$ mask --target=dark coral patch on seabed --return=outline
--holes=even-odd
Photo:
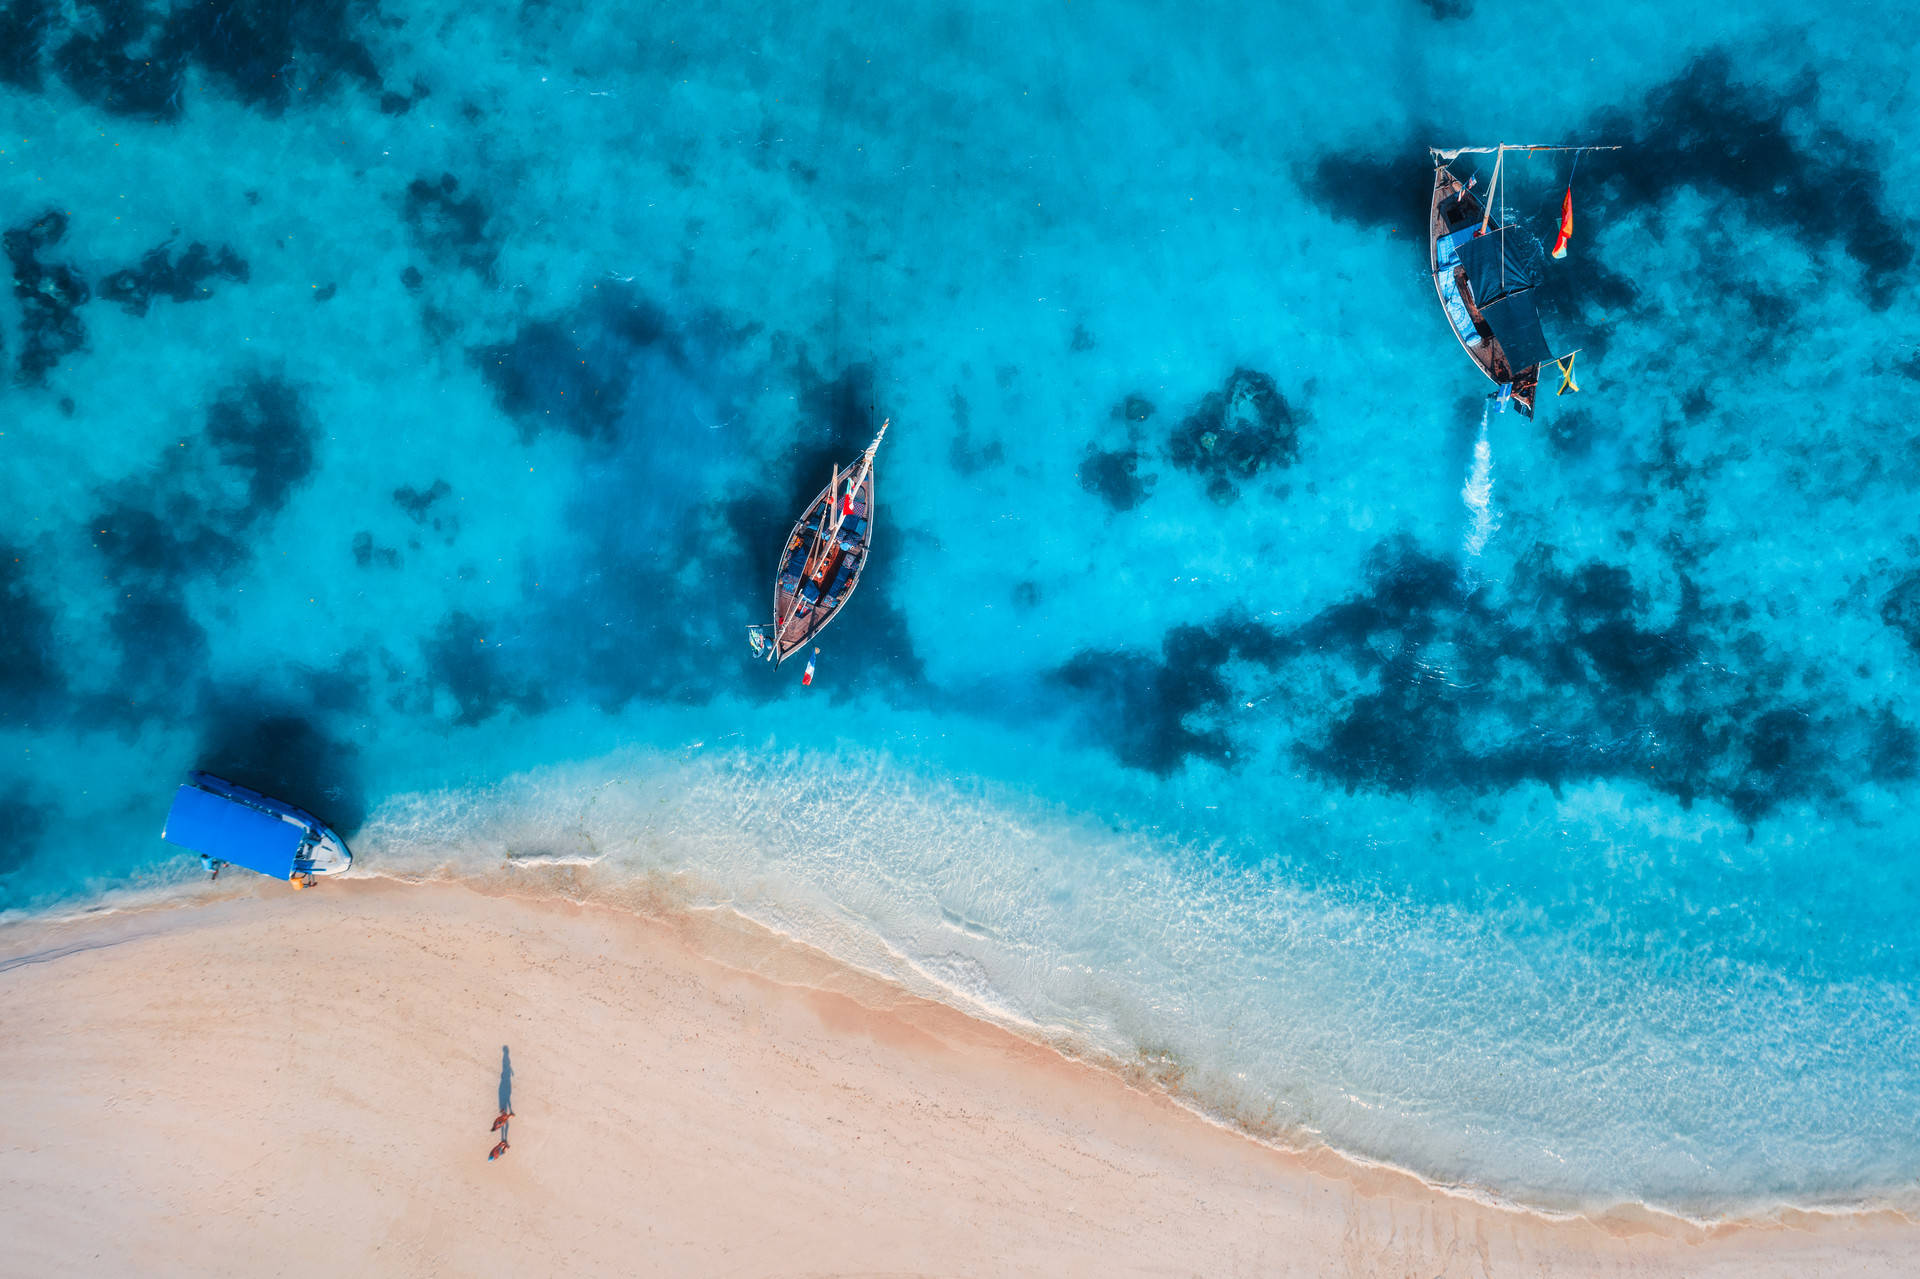
[[[63,358],[85,347],[87,331],[79,310],[96,295],[78,269],[70,264],[44,261],[43,254],[63,241],[70,221],[64,212],[48,211],[32,222],[10,230],[0,238],[11,269],[15,296],[21,308],[25,343],[19,357],[20,374],[29,385],[40,385]],[[164,244],[146,253],[138,267],[116,270],[100,282],[98,297],[121,305],[131,314],[144,315],[154,297],[166,297],[178,302],[201,300],[213,295],[204,282],[215,277],[243,283],[251,277],[247,262],[223,244],[217,254],[196,242],[176,262]]]
[[[1274,632],[1248,620],[1223,618],[1209,625],[1182,625],[1166,633],[1160,658],[1123,650],[1083,651],[1059,668],[1051,678],[1085,708],[1093,721],[1088,725],[1122,764],[1166,777],[1194,758],[1224,765],[1231,762],[1233,743],[1222,718],[1234,695],[1223,670],[1234,660],[1256,662],[1271,668],[1286,651]]]
[[[523,442],[552,429],[603,443],[615,440],[629,412],[643,411],[644,402],[630,399],[637,372],[632,362],[643,355],[683,366],[686,357],[661,310],[624,289],[595,290],[591,299],[570,315],[526,321],[506,344],[475,346],[468,355],[492,391],[497,405],[516,425]]]
[[[40,62],[43,44],[53,22],[54,7],[49,0],[10,0],[0,8],[0,82],[31,92],[38,92],[44,84]]]
[[[517,423],[523,441],[549,430],[558,430],[585,438],[609,438],[624,407],[627,383],[622,369],[589,358],[576,330],[559,321],[537,320],[522,326],[508,345],[477,348],[472,357],[502,410]]]
[[[394,490],[392,499],[414,524],[429,528],[443,536],[450,546],[457,538],[461,527],[461,519],[455,507],[440,505],[453,491],[445,478],[437,478],[426,490],[420,490],[410,486],[402,486]]]
[[[1648,609],[1623,568],[1597,563],[1564,572],[1545,547],[1524,558],[1505,587],[1506,610],[1496,609],[1487,592],[1461,593],[1452,567],[1399,542],[1377,548],[1366,593],[1319,615],[1294,634],[1326,657],[1343,658],[1357,692],[1297,752],[1302,761],[1347,786],[1403,791],[1460,789],[1479,794],[1534,779],[1552,785],[1595,777],[1632,777],[1688,802],[1699,796],[1719,800],[1749,823],[1788,801],[1835,796],[1846,788],[1846,743],[1876,713],[1842,703],[1810,704],[1786,696],[1790,673],[1756,644],[1746,659],[1728,650],[1723,624],[1683,582],[1681,606],[1671,623],[1648,624]]]
[[[224,463],[246,475],[248,496],[247,523],[281,510],[295,487],[306,480],[315,466],[316,433],[307,419],[304,403],[292,384],[276,379],[256,378],[235,387],[215,401],[208,413],[206,433]]]
[[[1298,416],[1266,373],[1237,368],[1222,390],[1208,393],[1194,411],[1168,437],[1168,455],[1176,466],[1192,472],[1205,481],[1208,495],[1221,504],[1236,501],[1243,486],[1267,471],[1288,468],[1299,457]]]
[[[207,632],[182,603],[183,586],[196,579],[219,578],[251,559],[251,530],[283,508],[314,468],[317,433],[295,388],[279,379],[258,376],[229,389],[209,406],[205,431],[192,448],[167,448],[153,471],[107,486],[87,528],[93,546],[103,557],[114,600],[106,627],[120,664],[113,710],[117,718],[141,718],[141,704],[162,694],[174,699],[173,715],[181,701],[195,699],[206,674]]]
[[[954,433],[948,452],[949,463],[959,474],[971,476],[990,467],[1000,465],[1004,459],[1003,445],[998,439],[981,446],[974,445],[971,434],[971,413],[969,403],[957,389],[949,396],[954,419]]]
[[[405,115],[419,102],[430,96],[430,88],[418,80],[414,80],[412,87],[412,92],[405,95],[390,91],[382,93],[380,100],[380,109],[383,114],[392,115]]]
[[[356,565],[362,569],[370,568],[376,560],[387,568],[397,568],[401,565],[398,549],[394,547],[376,546],[372,532],[368,530],[361,530],[355,533],[351,543],[351,551]]]
[[[305,702],[318,712],[363,715],[372,701],[371,658],[365,650],[354,650],[343,654],[331,667],[295,667],[296,685],[304,695]]]
[[[1137,447],[1130,446],[1113,450],[1100,450],[1090,444],[1078,470],[1079,483],[1084,490],[1101,498],[1115,512],[1125,512],[1141,504],[1149,497],[1158,477],[1154,473],[1140,474],[1139,465],[1143,455]]]
[[[196,66],[245,105],[270,115],[280,114],[299,96],[310,101],[324,96],[335,80],[347,76],[370,90],[380,87],[380,75],[369,48],[352,33],[374,7],[343,0],[303,0],[298,4],[253,3],[248,0],[203,0],[189,5],[144,7],[133,0],[79,0],[80,29],[54,49],[53,66],[76,93],[111,114],[171,121],[183,112],[182,91],[188,71]]]
[[[107,618],[107,631],[118,659],[111,695],[95,707],[105,718],[137,722],[150,718],[177,719],[197,704],[206,676],[211,647],[206,629],[192,614],[165,579],[141,583],[128,582],[134,589],[123,591]]]
[[[484,278],[490,278],[501,247],[489,230],[489,213],[479,197],[471,193],[461,196],[459,180],[452,173],[443,173],[438,179],[416,178],[407,188],[402,214],[416,242],[440,263],[468,268]],[[409,289],[417,288],[417,282],[409,282]]]
[[[451,485],[443,478],[437,478],[426,490],[420,490],[410,486],[402,486],[395,489],[392,495],[394,502],[414,523],[422,523],[427,520],[435,504],[451,493]]]
[[[282,705],[273,694],[258,690],[240,690],[230,695],[214,698],[208,708],[195,766],[305,808],[348,837],[363,823],[368,809],[355,746],[334,736],[298,710]]]
[[[1544,547],[1522,559],[1501,594],[1463,589],[1456,565],[1427,555],[1403,537],[1379,544],[1369,562],[1367,589],[1286,630],[1232,618],[1169,631],[1162,659],[1132,652],[1083,652],[1054,674],[1123,764],[1164,774],[1195,758],[1224,764],[1234,743],[1226,725],[1237,694],[1222,672],[1236,659],[1269,668],[1276,690],[1307,686],[1347,690],[1300,706],[1294,759],[1337,785],[1372,791],[1489,794],[1531,781],[1554,786],[1607,777],[1641,782],[1682,800],[1715,799],[1750,824],[1787,803],[1838,799],[1864,771],[1895,778],[1918,752],[1914,730],[1890,708],[1789,692],[1800,680],[1751,632],[1738,632],[1738,610],[1710,610],[1684,580],[1677,614],[1658,624],[1624,568],[1594,561],[1567,572]]]
[[[224,243],[216,254],[196,241],[175,261],[164,244],[148,251],[137,268],[122,268],[101,281],[99,297],[121,305],[130,314],[145,315],[153,298],[164,297],[178,303],[204,300],[213,294],[204,281],[216,277],[243,284],[251,278],[249,264]]]
[[[92,30],[71,36],[53,51],[51,62],[57,73],[78,96],[110,114],[159,121],[178,120],[182,110],[181,92],[188,61],[177,50],[155,41],[153,13],[128,0],[88,5],[81,11],[95,16]]]
[[[1388,228],[1406,232],[1408,244],[1418,244],[1423,237],[1435,179],[1427,147],[1446,132],[1428,121],[1414,125],[1410,143],[1385,153],[1333,152],[1317,158],[1307,192],[1311,199],[1337,220],[1368,228]]]
[[[65,357],[84,346],[87,332],[77,310],[92,296],[87,282],[71,264],[43,262],[41,255],[62,241],[69,223],[66,213],[50,210],[29,223],[6,231],[0,240],[12,272],[14,294],[21,309],[25,343],[17,361],[22,378],[32,385],[44,384],[46,375]]]
[[[0,727],[31,727],[59,694],[64,683],[57,659],[52,610],[31,587],[27,579],[27,555],[24,548],[0,545]]]
[[[1637,115],[1613,111],[1594,118],[1586,132],[1629,147],[1601,176],[1607,200],[1645,207],[1682,188],[1721,192],[1749,207],[1754,221],[1786,228],[1810,248],[1837,241],[1862,269],[1869,302],[1877,310],[1887,309],[1915,254],[1908,231],[1890,210],[1884,179],[1869,144],[1825,123],[1796,133],[1787,123],[1794,114],[1812,118],[1820,100],[1818,76],[1806,71],[1782,92],[1735,79],[1735,58],[1726,50],[1717,50],[1695,59],[1683,72],[1650,91]]]
[[[1141,438],[1140,426],[1154,414],[1154,406],[1142,396],[1131,395],[1113,410],[1112,417],[1124,423],[1124,439],[1118,448],[1102,448],[1103,439],[1090,440],[1078,471],[1078,479],[1083,490],[1100,497],[1117,513],[1130,510],[1147,500],[1158,478],[1156,474],[1141,474],[1139,468],[1145,455],[1139,446]]]
[[[1897,632],[1916,654],[1920,654],[1920,571],[1903,576],[1881,601],[1880,614],[1882,621]]]
[[[537,714],[547,704],[530,680],[526,663],[513,660],[497,639],[489,639],[488,628],[470,614],[456,609],[443,618],[432,637],[422,645],[431,683],[446,692],[455,704],[454,724],[465,726],[477,725],[509,708]]]
[[[39,851],[40,842],[55,816],[54,807],[36,799],[44,791],[40,785],[26,781],[10,781],[0,788],[0,909],[8,906],[6,877],[22,869]]]

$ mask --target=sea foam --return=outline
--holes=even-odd
[[[1463,540],[1464,553],[1470,558],[1479,556],[1501,523],[1493,504],[1493,463],[1489,431],[1490,407],[1483,407],[1478,435],[1475,442],[1472,462],[1460,496],[1469,513],[1469,524]]]

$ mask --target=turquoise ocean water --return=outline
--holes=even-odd
[[[1406,1167],[1438,1183],[1553,1210],[1638,1203],[1705,1218],[1807,1206],[1912,1205],[1920,1182],[1920,819],[1920,481],[1915,24],[1896,7],[1599,5],[1568,12],[1467,0],[1266,8],[1133,4],[671,7],[11,0],[0,13],[0,176],[12,287],[0,294],[0,908],[60,912],[130,888],[199,892],[197,864],[156,839],[173,784],[203,766],[311,806],[341,827],[368,873],[464,875],[616,900],[662,889],[731,907],[938,996],[1119,1061],[1229,1123]],[[1501,417],[1448,333],[1425,273],[1426,144],[1621,142],[1580,164],[1574,249],[1543,291],[1548,337],[1579,355],[1581,394]],[[823,644],[814,687],[749,660],[785,523],[886,417],[875,567]],[[1550,236],[1567,158],[1532,157],[1508,172],[1513,214]]]

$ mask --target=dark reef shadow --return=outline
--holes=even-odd
[[[348,836],[363,823],[368,808],[365,792],[360,778],[357,747],[330,735],[317,722],[283,707],[266,704],[260,696],[233,695],[217,698],[207,710],[197,767],[305,808]]]

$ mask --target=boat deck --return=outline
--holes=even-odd
[[[814,639],[844,606],[853,593],[864,570],[873,532],[875,475],[870,471],[853,500],[851,513],[840,519],[837,533],[834,528],[833,484],[816,496],[794,526],[783,548],[774,588],[775,621],[773,641],[775,662],[783,661]]]

